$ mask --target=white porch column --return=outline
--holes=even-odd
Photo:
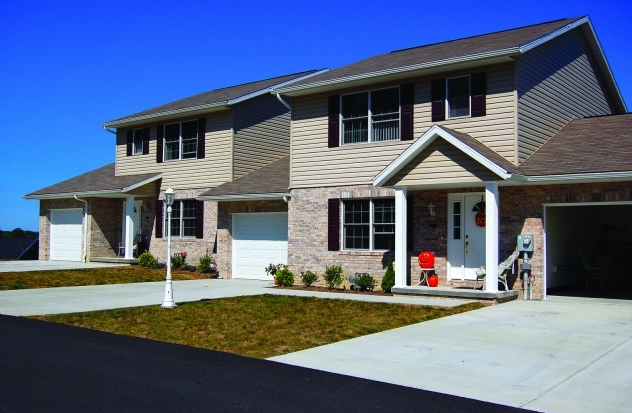
[[[134,235],[133,231],[134,227],[133,221],[134,209],[134,196],[127,196],[126,199],[125,222],[125,232],[124,236],[125,246],[125,259],[133,259],[133,241]]]
[[[498,292],[498,274],[499,254],[498,250],[499,242],[499,195],[497,182],[486,183],[485,193],[486,215],[486,267],[485,290],[489,292]]]
[[[407,269],[408,265],[407,254],[407,196],[407,192],[406,188],[395,188],[395,258],[394,262],[395,276],[395,287],[405,287],[407,284]]]

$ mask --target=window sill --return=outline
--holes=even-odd
[[[355,250],[341,250],[343,251],[339,251],[339,255],[345,255],[366,256],[382,256],[386,254],[393,253],[394,253],[394,251],[384,250],[377,251]]]
[[[389,143],[397,143],[401,142],[401,139],[397,138],[399,139],[392,140],[376,141],[366,142],[346,143],[342,143],[341,141],[340,146],[341,148],[346,147],[354,147],[360,145],[377,145]]]

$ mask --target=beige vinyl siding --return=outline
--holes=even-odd
[[[133,195],[137,197],[157,197],[159,193],[160,189],[160,180],[156,180],[149,183],[133,190],[128,192],[128,194]]]
[[[518,101],[518,146],[520,163],[526,159],[573,118],[609,114],[613,112],[610,99],[584,37],[579,28],[577,28],[531,50],[518,58],[516,69]]]
[[[425,150],[413,159],[392,178],[388,182],[385,186],[416,186],[440,184],[461,184],[471,182],[480,182],[498,179],[498,176],[470,157],[443,139],[438,138],[425,149]]]
[[[233,107],[234,142],[233,163],[233,179],[236,179],[254,170],[262,167],[289,154],[290,140],[290,112],[274,95],[267,94],[239,103]]]
[[[371,184],[374,177],[414,141],[395,141],[345,145],[335,148],[328,148],[328,93],[294,98],[292,129],[292,145],[291,188]],[[487,115],[483,117],[453,119],[439,123],[458,131],[465,132],[476,138],[513,163],[515,156],[515,113],[514,68],[512,63],[503,65],[477,69],[467,72],[454,72],[445,76],[455,76],[484,71],[487,73]],[[416,140],[433,125],[431,118],[431,80],[437,77],[402,80],[399,84],[415,82],[414,129],[414,136]],[[375,89],[394,85],[394,83],[374,85],[371,89]],[[341,90],[341,94],[353,91],[370,89]]]
[[[160,190],[164,190],[170,185],[176,189],[210,188],[231,180],[231,152],[232,144],[231,111],[214,112],[206,115],[205,159],[186,159],[166,161],[162,163],[156,163],[157,141],[157,122],[140,126],[150,128],[149,154],[126,156],[127,129],[117,130],[116,176],[151,173],[163,173]],[[197,119],[201,116],[180,119],[183,121]]]

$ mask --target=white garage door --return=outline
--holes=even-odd
[[[82,209],[65,209],[63,210],[51,210],[51,216],[50,239],[50,260],[81,261],[82,237]]]
[[[240,278],[270,280],[273,279],[265,274],[265,268],[269,263],[280,264],[287,264],[287,241],[288,219],[287,213],[264,213],[260,214],[233,214],[233,278]]]

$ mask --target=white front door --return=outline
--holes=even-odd
[[[450,194],[449,199],[448,252],[448,279],[463,280],[471,280],[476,279],[475,271],[486,263],[485,249],[485,226],[476,226],[476,216],[482,208],[484,213],[484,194]]]

